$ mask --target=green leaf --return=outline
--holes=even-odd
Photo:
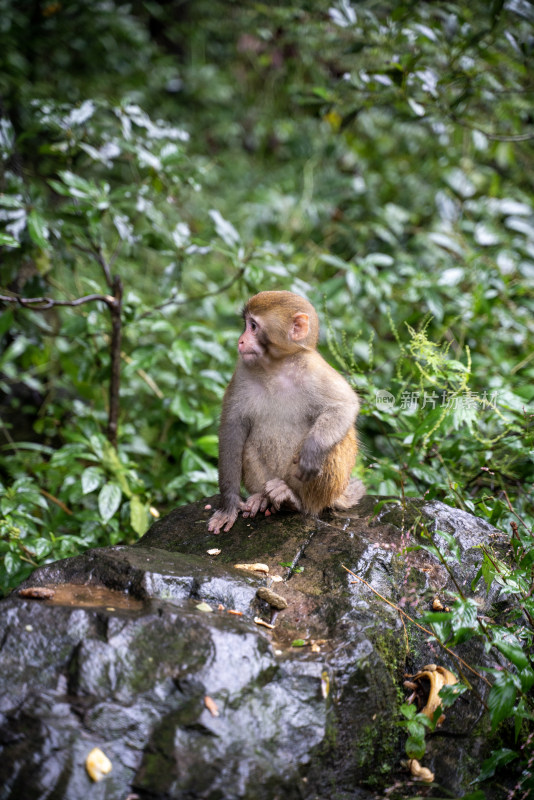
[[[187,424],[193,424],[196,420],[196,413],[191,407],[183,394],[178,393],[174,397],[170,405],[170,411]]]
[[[14,575],[18,571],[20,564],[20,560],[13,552],[7,552],[4,558],[4,567],[8,575]]]
[[[451,706],[456,702],[457,698],[467,690],[467,686],[462,684],[457,683],[452,685],[446,685],[442,687],[439,693],[443,709],[449,708]]]
[[[173,343],[169,352],[169,357],[173,364],[181,367],[187,375],[191,375],[193,366],[194,354],[191,345],[190,345],[182,340],[177,339]]]
[[[0,501],[0,509],[2,516],[7,517],[17,508],[18,504],[14,497],[9,496],[4,496]]]
[[[15,247],[20,247],[20,242],[9,234],[3,233],[0,232],[0,245],[4,246]]]
[[[303,647],[307,645],[307,641],[303,639],[296,639],[291,642],[291,646],[294,647]]]
[[[488,779],[494,776],[496,770],[505,765],[518,758],[518,753],[507,748],[503,748],[492,752],[491,756],[483,762],[479,774],[474,782],[480,782]]]
[[[27,547],[36,557],[40,559],[44,557],[50,553],[52,549],[52,543],[50,540],[43,537],[40,537],[36,539]]]
[[[68,190],[69,196],[79,198],[88,198],[98,190],[95,184],[69,171],[63,171],[59,174]]]
[[[437,532],[438,538],[442,538],[446,541],[449,550],[452,557],[457,563],[461,563],[461,552],[459,544],[455,536],[444,531],[438,530]],[[440,545],[435,545],[438,547]]]
[[[49,247],[49,231],[45,220],[36,210],[32,210],[28,215],[27,220],[28,232],[33,242],[38,245],[41,249],[45,249]]]
[[[107,448],[108,442],[102,434],[95,434],[90,436],[89,442],[92,449],[96,457],[100,460],[104,459],[104,454]]]
[[[333,95],[332,91],[326,88],[320,86],[316,86],[311,89],[312,93],[317,96],[325,100],[330,101],[333,99]]]
[[[122,493],[118,484],[110,482],[103,486],[98,497],[98,506],[100,515],[103,522],[106,523],[114,516],[120,505],[122,497]]]
[[[410,720],[414,718],[417,714],[417,710],[416,706],[412,703],[409,704],[405,703],[401,705],[400,710],[403,716]]]
[[[17,209],[24,208],[25,204],[21,195],[16,195],[10,194],[0,193],[0,207],[9,208],[13,208]]]
[[[429,720],[426,716],[421,714],[417,714],[414,718],[406,723],[406,727],[410,735],[415,738],[419,738],[424,737],[425,731],[429,724]],[[424,718],[425,723],[421,722]]]
[[[521,687],[524,692],[528,692],[534,684],[534,671],[529,665],[528,667],[518,670],[518,674],[521,682]]]
[[[490,691],[488,698],[488,704],[492,725],[492,730],[495,730],[499,723],[511,715],[516,700],[517,690],[512,677],[506,673],[502,672],[497,674],[495,681]]]
[[[48,179],[48,183],[53,190],[59,195],[68,197],[71,196],[69,188],[59,181],[52,179]]]
[[[9,329],[13,323],[14,317],[13,310],[4,308],[0,317],[0,336],[3,336]],[[12,445],[7,445],[10,447]]]
[[[483,560],[481,567],[482,574],[487,588],[490,589],[496,574],[496,568],[494,564],[487,554],[485,552]]]
[[[145,533],[149,526],[149,521],[146,507],[138,495],[133,495],[130,501],[130,522],[134,531],[140,536],[141,536]]]
[[[200,448],[203,452],[212,457],[217,459],[218,453],[218,436],[211,434],[197,438],[195,441],[196,446]]]
[[[530,663],[519,641],[514,637],[510,638],[514,640],[507,641],[503,640],[495,640],[491,643],[520,670],[527,668]]]
[[[409,736],[405,744],[405,751],[409,758],[421,759],[424,755],[426,750],[426,746],[424,732],[424,728],[422,735],[413,736]]]
[[[215,224],[216,232],[228,246],[233,247],[237,245],[240,241],[240,236],[232,224],[222,217],[222,216],[218,210],[210,210],[209,214]]]
[[[458,598],[455,602],[452,608],[451,624],[453,635],[453,643],[459,643],[464,641],[478,631],[478,624],[477,619],[478,611],[476,603],[471,598],[463,599]]]
[[[93,491],[101,485],[105,477],[103,470],[98,467],[88,467],[83,471],[81,478],[82,491],[84,495]]]

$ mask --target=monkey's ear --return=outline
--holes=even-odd
[[[300,311],[293,316],[292,324],[290,330],[290,338],[294,341],[299,341],[307,337],[309,330],[309,315]]]

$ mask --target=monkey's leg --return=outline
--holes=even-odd
[[[242,516],[245,518],[251,517],[255,517],[258,512],[265,512],[268,508],[269,504],[269,500],[263,492],[250,495],[246,500],[241,503]]]
[[[286,483],[281,479],[272,479],[265,484],[263,495],[273,506],[277,511],[284,504],[295,510],[300,511],[302,507],[301,501]]]

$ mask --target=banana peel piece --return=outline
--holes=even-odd
[[[102,780],[112,769],[111,761],[108,758],[99,748],[95,748],[87,755],[85,766],[90,778],[95,782]]]
[[[424,678],[428,680],[430,685],[430,689],[428,699],[426,704],[421,710],[431,721],[436,710],[441,704],[441,700],[439,693],[442,687],[446,685],[453,685],[458,682],[456,676],[446,668],[433,664],[424,666],[413,678],[414,683],[415,682]],[[441,724],[445,718],[443,714],[439,719],[437,725]]]
[[[413,777],[417,780],[430,783],[433,782],[435,777],[431,770],[422,766],[417,759],[411,759],[406,763]]]

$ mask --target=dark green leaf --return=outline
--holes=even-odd
[[[499,723],[510,716],[514,707],[517,694],[517,690],[513,678],[505,673],[500,673],[497,675],[488,697],[488,706],[490,713],[492,726],[492,730],[495,730]]]
[[[521,670],[526,668],[529,666],[530,662],[518,640],[513,637],[514,640],[506,641],[502,640],[502,639],[494,641],[492,644],[516,666]]]
[[[193,424],[196,419],[196,412],[192,409],[184,395],[178,393],[173,398],[170,405],[170,409],[175,415],[188,424]]]
[[[27,220],[28,231],[31,238],[40,248],[45,249],[49,246],[49,233],[47,224],[45,220],[36,210],[32,210],[28,215]]]
[[[505,765],[518,758],[518,753],[507,748],[503,748],[492,752],[491,756],[483,762],[479,774],[476,779],[477,782],[481,782],[494,776],[496,770]]]
[[[530,665],[526,667],[518,670],[518,674],[521,682],[521,687],[524,692],[528,692],[534,685],[534,670]]]
[[[420,760],[424,756],[426,749],[425,737],[423,731],[422,735],[408,737],[404,747],[409,758],[414,758]]]

